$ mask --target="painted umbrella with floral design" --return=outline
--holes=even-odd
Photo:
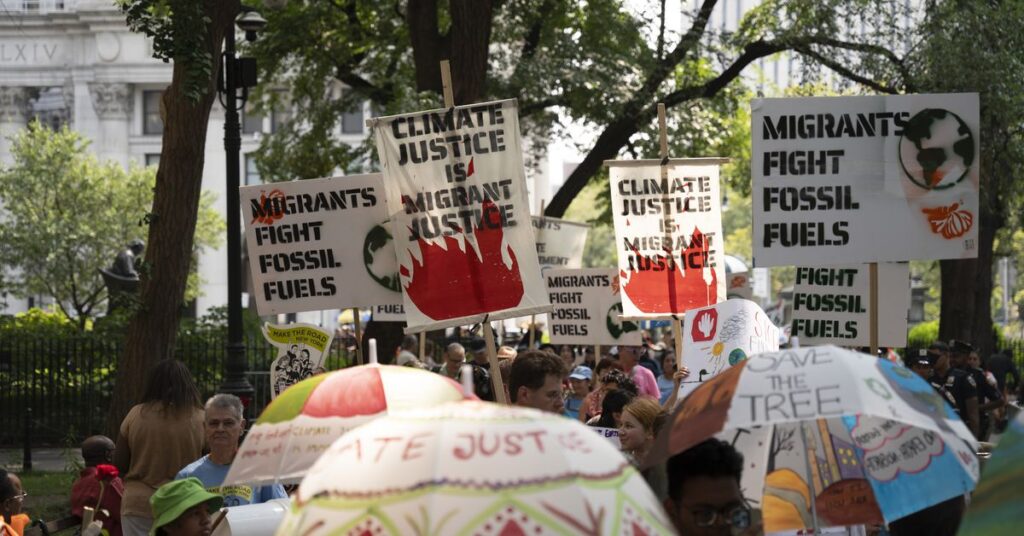
[[[643,478],[609,442],[581,423],[555,414],[476,401],[470,401],[386,416],[343,435],[313,466],[293,497],[292,510],[278,529],[277,535],[412,535],[419,534],[472,535],[640,535],[673,534],[665,513]]]
[[[925,381],[907,369],[889,361],[831,346],[821,346],[758,354],[707,381],[686,398],[656,441],[652,461],[683,451],[713,436],[731,443],[744,455],[743,497],[762,510],[766,532],[889,522],[970,491],[978,480],[979,466],[973,436],[945,400]]]
[[[244,439],[225,479],[224,485],[239,484],[298,483],[312,464],[336,439],[349,430],[393,411],[428,407],[465,398],[460,384],[438,374],[411,367],[370,364],[314,376],[290,387],[268,405]]]

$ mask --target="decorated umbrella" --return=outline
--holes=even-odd
[[[964,535],[979,534],[998,536],[1020,535],[1024,522],[1024,510],[1021,506],[1024,502],[1024,420],[1024,412],[1020,412],[1009,424],[991,458],[986,462],[981,479],[972,497],[968,512],[959,532]]]
[[[371,364],[318,375],[292,385],[268,405],[246,436],[224,481],[224,485],[239,484],[298,483],[312,464],[339,436],[353,428],[392,411],[428,407],[447,402],[460,400],[465,397],[459,384],[441,375],[415,368],[376,364],[374,347],[371,343]]]
[[[828,345],[760,354],[717,375],[686,398],[655,446],[656,459],[681,452],[712,436],[731,442],[746,458],[741,486],[747,499],[762,510],[766,532],[869,523],[886,523],[970,491],[977,481],[979,468],[973,436],[947,403],[926,382],[907,369],[885,360]]]
[[[292,510],[278,529],[277,535],[397,535],[416,534],[487,535],[631,535],[672,534],[667,518],[644,479],[610,443],[579,422],[554,414],[469,400],[413,412],[395,413],[367,424],[340,437],[312,467],[293,498]]]

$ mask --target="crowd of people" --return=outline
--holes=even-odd
[[[472,366],[474,387],[480,399],[495,400],[490,374],[501,373],[509,402],[514,405],[563,415],[594,427],[615,430],[622,453],[639,470],[682,534],[755,534],[758,530],[752,511],[743,500],[739,485],[743,464],[742,456],[729,444],[712,438],[661,463],[648,459],[656,438],[676,404],[680,383],[690,375],[687,367],[677,366],[672,347],[659,343],[613,347],[600,356],[592,348],[542,346],[522,351],[504,345],[498,351],[498,371],[492,370],[483,343],[448,343],[438,364],[422,363],[416,354],[416,339],[408,336],[394,354],[396,364],[419,367],[458,380],[466,363]],[[72,515],[96,519],[111,536],[158,534],[185,536],[210,534],[219,508],[260,503],[289,496],[283,486],[222,486],[239,446],[246,424],[242,402],[234,395],[216,394],[204,403],[187,367],[177,360],[164,360],[151,371],[141,402],[132,408],[122,422],[116,442],[104,436],[88,437],[81,445],[85,466],[71,490]],[[906,364],[945,398],[980,441],[1005,427],[1005,407],[1010,393],[1021,388],[1020,376],[1010,357],[999,353],[982,362],[971,344],[951,340],[908,355]],[[954,534],[966,504],[961,496],[894,522],[889,527],[890,534]],[[26,494],[17,475],[0,469],[0,535],[22,535],[30,520],[21,509]]]

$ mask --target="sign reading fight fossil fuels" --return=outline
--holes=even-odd
[[[921,95],[756,99],[752,101],[753,258],[755,266],[808,266],[908,260],[972,258],[977,256],[979,185],[979,102],[977,94],[933,94]]]
[[[387,215],[380,174],[371,174],[240,187],[240,199],[244,217],[246,241],[258,313],[262,315],[353,307],[364,307],[401,301],[400,294],[389,287],[385,267],[394,263],[391,250],[382,251],[379,263],[367,263],[362,250],[353,244],[352,238],[369,236],[386,221]]]

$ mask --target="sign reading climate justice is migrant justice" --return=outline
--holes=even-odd
[[[628,318],[662,318],[680,314],[690,309],[712,305],[726,298],[726,279],[722,247],[721,202],[718,166],[724,159],[671,159],[663,177],[660,161],[649,160],[627,161],[609,161],[612,208],[624,314]]]
[[[401,301],[398,290],[393,250],[377,247],[370,252],[365,249],[376,242],[370,238],[386,232],[387,213],[381,175],[372,174],[241,187],[240,194],[250,266],[258,312],[263,315],[353,307],[364,307]]]
[[[869,320],[870,298],[869,265],[850,265],[825,267],[798,267],[793,291],[791,335],[799,337],[801,344],[812,345],[835,344],[845,346],[871,346]],[[879,315],[878,320],[878,345],[884,347],[905,347],[907,340],[907,319],[910,303],[909,265],[905,263],[878,263],[878,276]]]
[[[756,266],[837,264],[928,259],[972,258],[977,256],[979,177],[979,102],[977,94],[934,94],[924,95],[756,99],[752,101],[753,258]]]
[[[487,315],[493,320],[540,313],[550,309],[539,267],[526,190],[516,101],[506,100],[378,118],[371,120],[384,175],[407,323],[407,333],[477,323]]]
[[[536,233],[536,246],[539,263],[543,271],[549,268],[581,268],[583,253],[590,225],[552,218],[533,216],[532,220]]]
[[[606,345],[638,345],[642,343],[639,327],[636,323],[620,319],[622,312],[617,274],[615,268],[563,269],[550,268],[544,272],[549,298],[554,308],[548,316],[550,323],[549,335],[551,344]]]

